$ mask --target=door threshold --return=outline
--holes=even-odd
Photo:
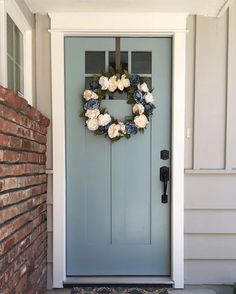
[[[64,286],[87,285],[103,285],[107,284],[112,285],[138,285],[136,284],[145,285],[145,284],[152,285],[158,285],[171,286],[175,283],[174,282],[171,278],[172,277],[160,276],[108,276],[89,276],[85,277],[67,277],[65,281],[64,282]]]

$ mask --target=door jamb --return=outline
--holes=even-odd
[[[186,57],[185,53],[186,33],[186,20],[187,14],[169,14],[155,13],[151,16],[147,13],[142,14],[142,19],[146,17],[146,23],[142,21],[142,28],[137,26],[136,18],[137,13],[127,15],[131,24],[129,29],[123,28],[118,20],[121,15],[118,13],[109,13],[109,17],[113,17],[114,24],[111,25],[109,30],[104,29],[107,18],[103,15],[98,19],[104,19],[105,23],[101,22],[90,23],[90,21],[98,18],[97,14],[92,12],[88,18],[86,13],[75,13],[71,14],[63,13],[53,13],[49,15],[51,19],[51,55],[52,77],[52,113],[53,135],[53,197],[54,201],[53,206],[53,288],[62,288],[66,277],[66,188],[65,165],[65,132],[64,81],[64,37],[73,35],[94,37],[98,36],[147,37],[153,37],[168,36],[173,38],[172,49],[172,143],[172,153],[171,164],[172,168],[171,181],[172,181],[171,190],[172,199],[171,204],[171,277],[174,282],[174,288],[184,288],[184,232],[183,228],[184,222],[184,121],[185,99],[185,67]],[[118,23],[122,28],[115,27]],[[97,16],[91,16],[93,13]]]

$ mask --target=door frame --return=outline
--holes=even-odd
[[[52,116],[53,138],[53,253],[53,288],[63,288],[63,283],[66,279],[66,206],[65,129],[65,104],[64,71],[64,36],[113,37],[117,36],[124,37],[172,37],[172,112],[171,148],[172,152],[171,165],[171,254],[171,279],[173,280],[175,288],[184,288],[184,282],[184,169],[184,134],[185,127],[184,123],[185,99],[185,70],[186,56],[185,52],[186,38],[186,22],[187,14],[183,13],[170,13],[170,14],[151,12],[136,13],[90,12],[80,12],[76,13],[50,13],[51,23],[51,50],[52,82]],[[142,19],[141,23],[137,23],[137,19]],[[109,22],[109,28],[106,27]]]

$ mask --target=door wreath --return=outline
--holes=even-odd
[[[104,135],[109,138],[113,143],[123,138],[127,138],[128,139],[139,131],[143,133],[148,124],[155,108],[154,102],[154,98],[152,94],[153,89],[150,91],[144,78],[136,74],[130,74],[125,70],[116,71],[111,69],[109,72],[99,75],[95,75],[89,85],[90,89],[85,89],[82,96],[83,104],[83,111],[80,115],[86,119],[86,127],[96,135]],[[127,93],[127,103],[131,105],[132,109],[132,119],[121,121],[110,115],[106,109],[101,106],[101,102],[108,97],[114,97],[115,90],[121,93]]]

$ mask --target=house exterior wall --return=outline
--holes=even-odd
[[[197,16],[188,17],[187,52],[186,98],[186,112],[185,116],[186,124],[185,159],[185,276],[185,284],[197,284],[201,283],[212,284],[232,284],[236,278],[236,261],[235,257],[236,239],[236,151],[236,85],[235,81],[236,71],[236,6],[234,2],[226,13],[220,18],[209,18]],[[191,134],[187,139],[187,132]]]
[[[7,89],[0,86],[0,124],[1,128],[0,141],[0,293],[4,294],[13,293],[24,293],[33,294],[45,292],[46,282],[47,231],[46,212],[47,189],[46,160],[46,137],[49,120],[36,109],[30,106],[26,100],[17,96]]]
[[[192,16],[188,17],[187,50],[186,87],[186,111],[185,115],[186,125],[185,160],[185,284],[212,284],[232,283],[236,278],[236,261],[235,257],[236,237],[236,229],[234,225],[236,221],[236,172],[231,169],[236,168],[236,128],[235,124],[236,110],[236,101],[234,97],[236,90],[236,85],[234,81],[236,65],[235,52],[236,42],[235,38],[236,34],[236,6],[234,3],[222,18],[211,18]],[[36,14],[36,47],[37,65],[36,74],[37,84],[36,101],[38,108],[51,119],[51,96],[50,71],[50,34],[48,30],[50,26],[49,17]],[[48,287],[52,287],[52,207],[53,203],[52,194],[52,174],[49,178],[48,197]],[[52,167],[51,153],[51,133],[49,129],[49,148],[47,168],[51,171]]]

